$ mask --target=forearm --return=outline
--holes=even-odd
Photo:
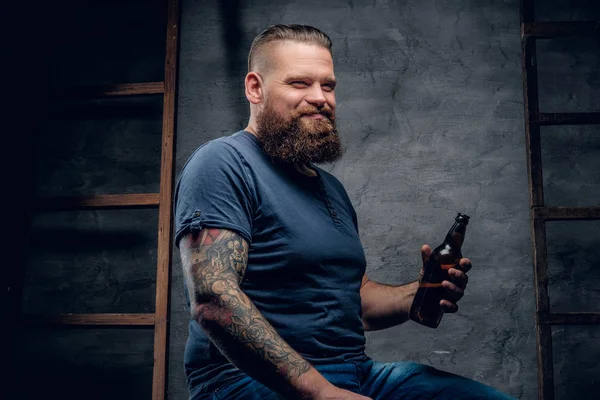
[[[404,323],[408,320],[411,304],[418,288],[418,281],[398,286],[392,286],[369,280],[362,285],[361,292],[362,319],[365,330],[370,331],[379,330]]]
[[[235,291],[229,290],[227,294],[213,297],[207,302],[198,305],[195,318],[204,329],[212,341],[219,349],[234,365],[254,378],[288,398],[311,398],[324,386],[329,384],[314,368],[284,341],[258,310],[251,301],[241,290]]]

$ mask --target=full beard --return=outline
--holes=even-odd
[[[318,163],[328,163],[338,160],[343,152],[340,138],[336,128],[335,118],[330,108],[325,107],[318,111],[316,107],[302,108],[293,113],[289,119],[285,119],[277,113],[267,100],[264,109],[257,118],[257,135],[261,141],[264,151],[270,156],[287,162],[307,164],[311,162]],[[314,119],[305,115],[321,114],[324,118]]]

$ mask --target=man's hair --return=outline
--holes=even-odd
[[[264,46],[270,43],[284,41],[290,41],[300,43],[314,44],[326,48],[331,54],[332,44],[331,39],[323,32],[316,28],[308,25],[302,25],[292,24],[288,25],[280,24],[269,26],[254,39],[249,52],[248,61],[248,71],[254,71],[259,53]]]

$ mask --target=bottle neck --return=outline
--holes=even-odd
[[[454,247],[460,248],[463,244],[466,230],[466,226],[467,224],[462,221],[456,221],[450,229],[446,236],[445,242],[448,243]]]

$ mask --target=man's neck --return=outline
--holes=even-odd
[[[257,133],[256,132],[256,131],[252,125],[253,124],[249,124],[244,130],[251,133],[255,136],[258,137]]]
[[[310,177],[314,177],[318,176],[316,170],[312,169],[308,165],[300,163],[294,163],[294,166],[296,170],[305,175]]]

